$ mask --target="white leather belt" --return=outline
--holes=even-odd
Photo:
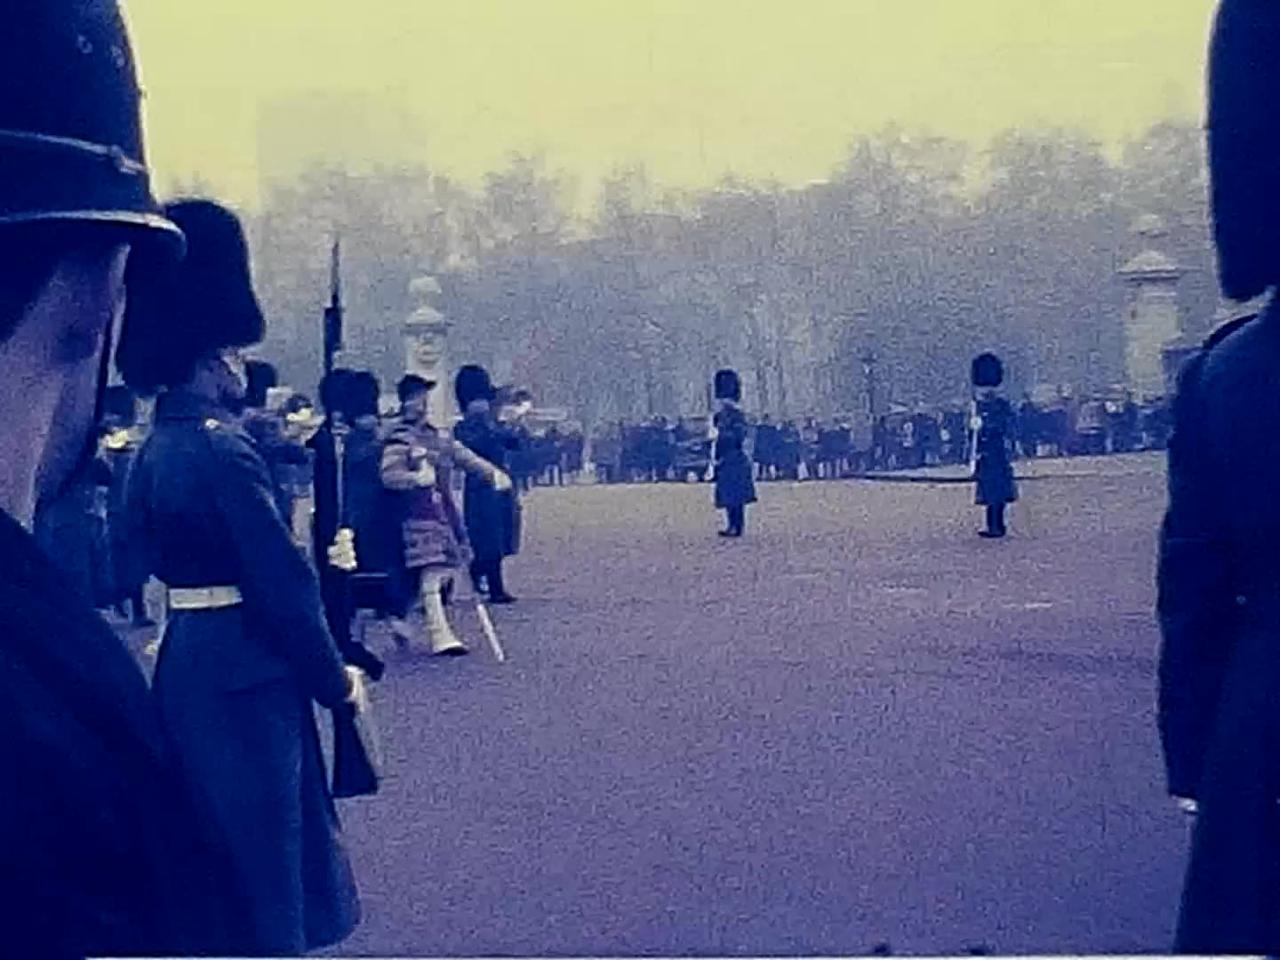
[[[243,599],[240,589],[234,586],[213,586],[194,588],[169,588],[167,592],[167,603],[170,610],[206,610],[226,608],[241,604]]]

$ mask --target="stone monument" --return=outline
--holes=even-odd
[[[447,363],[446,345],[450,324],[432,302],[442,291],[435,277],[423,276],[410,282],[410,293],[417,306],[403,325],[406,353],[406,371],[438,384],[429,397],[429,418],[434,425],[443,430],[451,429],[453,420],[452,383]]]
[[[1170,375],[1176,376],[1176,357],[1185,353],[1186,338],[1181,322],[1178,304],[1178,284],[1184,271],[1172,258],[1157,249],[1160,239],[1167,235],[1164,223],[1155,215],[1140,217],[1132,231],[1142,242],[1143,249],[1119,270],[1119,276],[1129,289],[1130,298],[1124,326],[1126,346],[1126,384],[1137,398],[1153,398],[1170,394],[1174,385]]]

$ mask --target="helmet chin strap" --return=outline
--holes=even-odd
[[[104,340],[99,359],[94,409],[91,421],[87,430],[83,445],[72,467],[52,494],[43,500],[42,504],[57,502],[67,495],[86,474],[98,451],[98,431],[105,414],[105,398],[110,375],[110,366],[114,343],[114,324],[109,324],[104,334]]]

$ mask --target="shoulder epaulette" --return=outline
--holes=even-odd
[[[1205,351],[1210,350],[1237,330],[1258,318],[1260,314],[1255,312],[1227,320],[1221,323],[1211,331],[1201,347]]]

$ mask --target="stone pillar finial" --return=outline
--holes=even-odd
[[[417,305],[403,325],[406,351],[406,371],[438,384],[430,397],[429,407],[431,423],[443,431],[452,427],[453,410],[450,374],[447,362],[447,336],[451,325],[431,301],[442,293],[439,282],[433,276],[423,276],[413,279],[409,286],[411,296]]]

